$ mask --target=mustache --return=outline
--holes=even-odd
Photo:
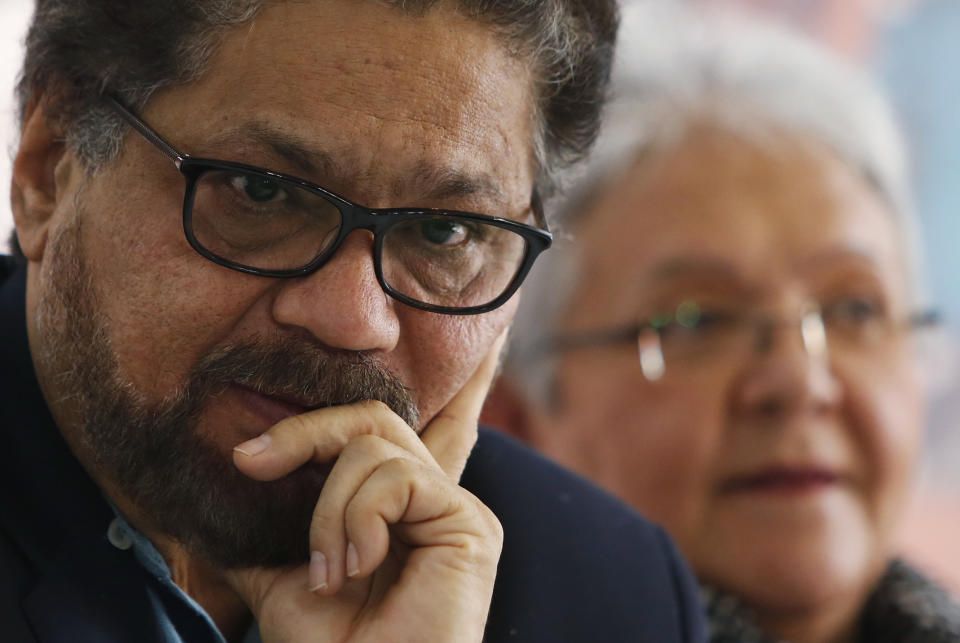
[[[415,430],[419,427],[419,410],[414,400],[413,391],[380,362],[369,354],[330,350],[304,339],[280,337],[269,340],[256,340],[219,347],[200,358],[191,370],[183,399],[178,401],[178,406],[199,410],[203,401],[234,384],[310,409],[350,404],[366,400],[378,400],[385,404]]]
[[[419,414],[411,390],[377,360],[368,355],[334,352],[302,340],[279,338],[221,346],[196,361],[183,388],[155,406],[136,401],[128,387],[107,387],[90,408],[86,437],[101,466],[136,505],[151,510],[147,518],[160,530],[220,567],[231,568],[258,565],[282,565],[303,563],[313,511],[330,469],[310,462],[280,479],[265,483],[245,477],[198,429],[203,410],[213,395],[232,385],[242,385],[266,394],[287,397],[308,408],[341,405],[369,399],[381,400],[414,429],[418,427]]]
[[[52,287],[38,302],[37,327],[42,337],[37,359],[59,383],[59,402],[67,399],[74,410],[81,450],[89,455],[92,468],[101,473],[141,514],[145,524],[184,544],[190,551],[223,568],[300,564],[308,559],[309,530],[314,509],[329,470],[309,463],[280,479],[265,483],[244,476],[210,437],[218,427],[201,427],[203,411],[214,395],[235,384],[285,399],[305,408],[348,404],[369,398],[384,402],[414,429],[419,428],[419,414],[412,391],[373,354],[331,350],[303,335],[263,334],[241,342],[218,346],[196,359],[175,390],[168,391],[159,399],[151,400],[122,374],[110,340],[109,323],[86,268],[79,238],[82,217],[54,237],[50,276]]]

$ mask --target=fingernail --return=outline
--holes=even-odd
[[[269,447],[270,441],[270,435],[264,434],[240,444],[233,449],[247,456],[255,456],[263,452]]]
[[[348,544],[346,555],[346,572],[348,577],[356,576],[360,572],[359,565],[359,557],[357,549],[352,542]]]
[[[312,551],[310,556],[309,573],[310,591],[313,592],[327,588],[327,560],[325,555],[319,551]]]

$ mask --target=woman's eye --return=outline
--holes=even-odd
[[[425,240],[432,244],[450,247],[457,246],[469,240],[470,232],[466,225],[457,221],[430,220],[420,223],[420,233]]]
[[[230,183],[233,188],[243,193],[249,200],[259,203],[264,203],[286,199],[287,195],[286,191],[278,182],[265,177],[253,175],[241,175],[230,177]]]
[[[690,335],[705,335],[719,332],[737,323],[738,318],[736,314],[721,307],[709,307],[703,306],[691,300],[679,304],[671,315],[661,315],[659,324],[655,320],[654,325],[663,325],[667,333]]]
[[[719,326],[727,323],[732,316],[722,311],[717,311],[709,310],[702,310],[694,323],[689,326],[699,328],[707,328]]]
[[[677,318],[676,323],[688,331],[703,334],[717,332],[730,326],[735,323],[735,316],[727,312],[719,310],[701,309],[696,317],[688,321]]]
[[[825,305],[822,312],[824,319],[827,323],[863,324],[880,319],[884,316],[883,308],[880,303],[870,299],[859,297],[849,297],[836,300]]]

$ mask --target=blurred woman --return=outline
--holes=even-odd
[[[608,123],[588,172],[573,183],[570,204],[562,215],[577,242],[550,252],[526,286],[507,370],[488,415],[551,457],[599,482],[665,526],[682,548],[704,585],[715,641],[871,642],[960,640],[960,613],[945,593],[894,556],[893,538],[917,459],[924,425],[925,377],[918,358],[918,337],[933,320],[923,296],[901,144],[886,104],[866,79],[793,36],[717,17],[697,21],[654,3],[626,8]]]

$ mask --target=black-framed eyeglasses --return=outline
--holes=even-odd
[[[684,300],[672,310],[618,327],[595,329],[554,336],[541,343],[536,352],[542,353],[563,352],[594,347],[632,343],[636,347],[642,373],[647,380],[657,381],[669,367],[682,371],[719,364],[741,363],[750,353],[771,346],[772,332],[785,327],[799,328],[803,346],[809,356],[819,359],[881,358],[896,344],[897,337],[907,332],[938,326],[942,320],[936,310],[925,310],[899,317],[880,307],[857,297],[842,297],[823,303],[809,302],[797,317],[780,318],[761,311],[740,309],[733,305],[705,305],[693,300]]]
[[[366,208],[307,180],[245,164],[206,158],[195,158],[178,151],[116,99],[107,95],[104,100],[134,129],[173,162],[186,180],[182,213],[185,238],[200,255],[227,268],[264,277],[286,278],[306,276],[322,267],[351,233],[360,228],[374,233],[373,267],[380,286],[393,298],[415,308],[443,314],[475,314],[488,312],[504,304],[519,287],[538,255],[552,244],[551,232],[504,218],[467,212],[422,208]],[[538,202],[533,203],[535,214],[542,218]]]

